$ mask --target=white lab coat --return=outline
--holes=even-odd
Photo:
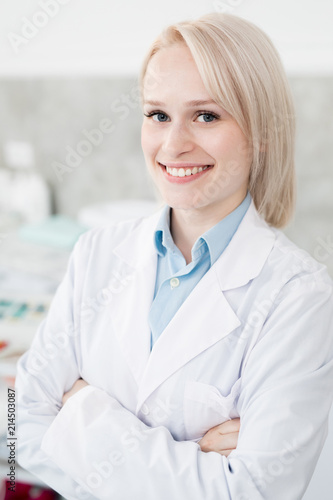
[[[296,500],[301,498],[309,482],[327,434],[327,420],[333,393],[333,312],[332,283],[324,267],[294,245],[280,231],[270,228],[258,214],[252,203],[228,247],[191,293],[170,322],[150,352],[149,310],[153,297],[157,258],[153,243],[153,233],[160,214],[91,231],[81,237],[72,254],[67,273],[56,294],[47,319],[40,327],[30,351],[23,356],[18,367],[17,386],[19,421],[19,462],[69,499],[160,500],[281,500]],[[242,419],[238,445],[228,458],[214,452],[202,453],[197,442],[208,429],[238,415]],[[80,376],[90,384],[72,397],[61,407],[62,396]]]

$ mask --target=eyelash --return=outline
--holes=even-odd
[[[158,111],[153,111],[149,113],[144,113],[144,117],[145,116],[149,118],[157,115],[161,115],[168,116],[167,114],[161,111],[156,110]]]
[[[214,117],[215,120],[212,121],[214,121],[220,119],[220,116],[210,111],[201,111],[196,114],[196,118],[200,117],[198,116],[203,116],[208,115]],[[150,118],[159,114],[167,117],[169,116],[165,113],[161,111],[156,110],[149,113],[144,113],[144,116]],[[205,122],[208,123],[212,123],[210,122]]]
[[[201,111],[197,113],[197,119],[200,116],[208,115],[214,117],[215,121],[216,120],[220,119],[220,116],[217,114],[213,112],[209,111]]]

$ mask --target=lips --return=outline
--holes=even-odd
[[[208,175],[207,172],[212,169],[214,165],[210,165],[191,163],[187,162],[171,163],[164,164],[160,162],[156,162],[161,168],[161,172],[166,181],[173,184],[187,184],[199,180],[203,176]]]
[[[175,178],[179,177],[182,178],[186,177],[195,176],[208,169],[213,167],[212,165],[196,164],[188,163],[168,164],[170,163],[165,164],[158,162],[161,167],[165,170],[168,175]]]

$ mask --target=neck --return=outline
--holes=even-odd
[[[216,207],[208,206],[206,211],[202,208],[198,209],[182,209],[172,208],[170,215],[170,229],[174,242],[184,256],[187,264],[192,261],[191,250],[194,244],[199,237],[223,219],[239,206],[245,197],[245,196],[240,200],[227,200],[223,207]]]

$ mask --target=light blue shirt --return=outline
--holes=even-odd
[[[251,196],[249,192],[243,201],[236,209],[197,239],[191,250],[192,261],[188,264],[181,252],[175,244],[170,231],[170,206],[165,206],[155,230],[155,245],[158,255],[156,280],[155,285],[154,299],[149,314],[149,323],[151,330],[151,348],[189,294],[226,248],[232,238],[251,203]]]

